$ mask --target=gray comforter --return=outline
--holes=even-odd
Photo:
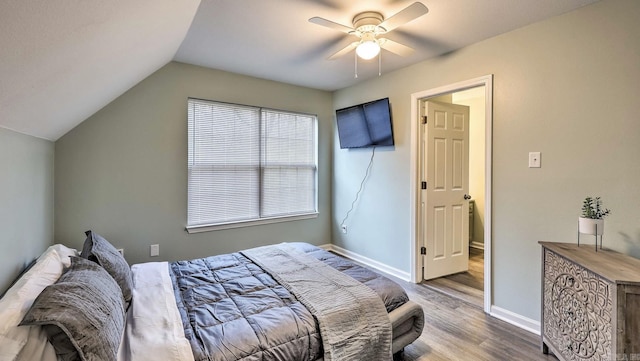
[[[312,314],[318,322],[322,338],[322,345],[324,349],[324,361],[345,360],[390,360],[392,331],[390,320],[382,300],[368,287],[317,259],[283,242],[283,244],[254,248],[241,252],[266,271],[297,298]]]
[[[170,263],[169,267],[174,286],[178,308],[181,314],[186,337],[190,340],[195,360],[314,360],[322,358],[323,352],[319,328],[313,315],[287,290],[262,269],[239,252],[195,260]],[[384,302],[388,312],[407,302],[408,297],[399,285],[371,271],[316,247],[305,244],[293,244],[300,250],[353,277],[373,289]]]

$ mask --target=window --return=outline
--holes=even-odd
[[[188,231],[192,232],[285,220],[292,217],[303,218],[317,215],[317,116],[311,115],[195,99],[188,99]]]

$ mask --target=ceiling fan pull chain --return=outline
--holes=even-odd
[[[378,75],[380,78],[381,74],[381,57],[382,51],[380,51],[378,55],[379,71]]]
[[[357,68],[358,64],[357,58],[358,59],[357,53],[354,52],[354,56],[355,60],[354,59],[355,65],[354,78],[358,78],[358,72]]]

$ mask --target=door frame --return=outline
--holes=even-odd
[[[420,167],[419,144],[419,125],[420,103],[423,99],[465,90],[481,86],[485,87],[485,196],[484,249],[484,312],[490,313],[492,302],[492,190],[492,139],[493,131],[492,127],[493,119],[492,97],[493,91],[493,74],[483,76],[411,94],[411,125],[410,129],[411,139],[410,147],[411,151],[410,184],[410,197],[412,204],[410,218],[410,228],[411,244],[410,251],[411,273],[411,281],[417,283],[422,282],[420,244],[420,235],[418,229],[421,215],[420,204],[420,189],[419,185],[421,181],[419,171]]]

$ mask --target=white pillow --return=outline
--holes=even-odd
[[[42,291],[46,287],[56,282],[65,268],[70,266],[69,256],[77,256],[78,252],[63,245],[57,244],[49,247],[37,260],[35,264],[23,275],[15,283],[0,300],[0,360],[16,360],[18,355],[25,349],[27,354],[21,355],[19,359],[40,359],[42,356],[35,356],[33,352],[44,353],[47,349],[47,342],[46,335],[40,327],[34,326],[17,326],[31,307],[35,299]]]

